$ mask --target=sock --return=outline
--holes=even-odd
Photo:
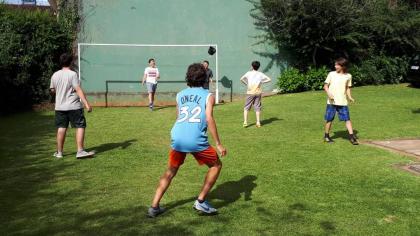
[[[354,137],[355,139],[354,134],[349,134],[350,139],[354,139]]]
[[[326,138],[330,137],[329,136],[329,133],[325,133],[324,136]]]
[[[197,199],[199,203],[203,203],[205,201],[203,200]]]
[[[156,207],[151,207],[155,210],[157,210],[161,207],[158,206]]]

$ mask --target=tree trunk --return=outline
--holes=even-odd
[[[318,48],[317,46],[316,46],[313,52],[312,56],[312,60],[315,67],[317,66],[316,57],[317,52]]]

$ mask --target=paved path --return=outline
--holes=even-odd
[[[409,140],[399,140],[377,141],[372,141],[366,142],[367,144],[393,151],[407,155],[415,157],[419,162],[420,160],[420,139],[413,139]],[[415,163],[407,165],[399,167],[403,169],[409,171],[418,175],[420,175],[420,163]]]
[[[368,142],[368,143],[384,148],[391,149],[396,151],[405,153],[416,156],[419,160],[420,158],[420,139],[416,139],[412,140],[399,140],[379,141],[372,141]]]

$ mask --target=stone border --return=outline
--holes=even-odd
[[[384,145],[376,143],[375,142],[377,141],[364,141],[360,143],[367,145],[368,146],[369,146],[378,148],[392,152],[398,154],[409,157],[415,160],[416,161],[420,161],[420,156],[412,153],[406,152],[404,150],[398,149]],[[407,164],[398,164],[392,165],[397,169],[406,171],[414,175],[419,176],[420,176],[420,163],[418,162],[413,162],[415,163]],[[381,140],[384,141],[395,141],[414,140],[419,140],[417,139],[395,139],[393,140]]]

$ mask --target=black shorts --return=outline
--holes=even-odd
[[[55,124],[57,128],[68,128],[69,122],[73,128],[86,128],[86,120],[84,115],[84,111],[83,109],[79,109],[77,110],[59,111],[55,110]]]

